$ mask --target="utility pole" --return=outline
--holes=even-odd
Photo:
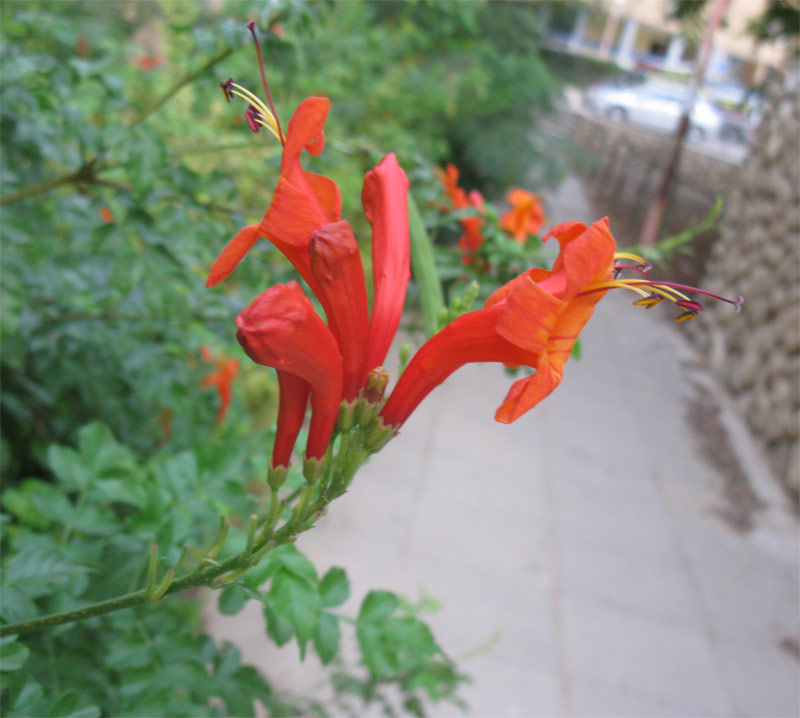
[[[712,49],[713,36],[720,24],[728,4],[729,0],[712,0],[711,10],[705,27],[699,55],[692,78],[687,101],[674,138],[674,145],[655,199],[649,209],[644,221],[639,241],[641,246],[651,246],[655,244],[662,222],[672,184],[678,169],[681,154],[690,123],[690,117],[697,93],[703,81]]]

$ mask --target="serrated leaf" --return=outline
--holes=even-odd
[[[362,604],[358,618],[358,623],[383,621],[391,616],[397,610],[399,603],[399,599],[395,594],[389,591],[373,591],[367,594]]]
[[[357,638],[364,662],[372,675],[377,678],[392,678],[398,673],[398,662],[396,654],[390,642],[384,634],[381,625],[371,622],[364,622],[358,621],[356,628]]]
[[[25,664],[30,653],[28,647],[21,643],[13,642],[0,645],[0,671],[6,672],[19,670]]]
[[[323,612],[320,617],[317,627],[313,637],[314,646],[323,664],[326,665],[334,658],[338,651],[341,637],[339,621],[336,617],[329,613]]]
[[[279,562],[282,567],[299,578],[303,578],[312,583],[316,583],[317,579],[317,575],[316,570],[312,563],[292,544],[285,544],[274,548],[270,554],[270,560]]]
[[[87,486],[92,477],[91,471],[83,462],[79,453],[70,447],[55,445],[50,445],[47,452],[47,463],[61,483],[71,490],[76,491],[81,491]]]
[[[350,594],[350,589],[349,580],[345,571],[341,568],[337,567],[332,567],[325,575],[320,582],[319,590],[322,606],[327,608],[339,606],[347,600]]]
[[[278,646],[282,646],[289,642],[294,634],[290,623],[274,611],[268,601],[264,601],[264,614],[267,624],[267,634]]]
[[[315,586],[310,581],[296,575],[283,567],[274,575],[268,595],[270,605],[273,611],[291,626],[300,647],[301,659],[305,656],[305,645],[314,635],[321,612],[321,604],[319,594]]]
[[[0,615],[6,622],[14,622],[35,617],[38,613],[38,609],[29,596],[19,588],[12,584],[5,584],[2,589],[2,602],[0,602]]]
[[[96,705],[92,705],[87,697],[75,690],[68,690],[60,695],[51,705],[48,714],[48,718],[99,718],[101,711]]]
[[[218,601],[218,610],[224,615],[234,615],[240,612],[244,606],[247,600],[247,596],[240,586],[232,585],[223,589],[220,593]]]

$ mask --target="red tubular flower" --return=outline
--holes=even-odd
[[[303,170],[299,160],[303,148],[316,157],[324,148],[324,125],[329,109],[329,99],[321,97],[309,97],[300,104],[289,122],[282,156],[280,175],[271,204],[260,224],[245,226],[227,245],[211,267],[206,284],[210,288],[226,278],[260,237],[264,236],[283,252],[317,295],[319,289],[310,268],[308,245],[314,232],[326,224],[340,220],[341,198],[336,184],[326,177]]]
[[[482,194],[476,190],[471,190],[468,195],[465,190],[458,185],[460,173],[454,165],[448,163],[443,171],[437,170],[438,176],[455,210],[473,208],[480,216],[465,217],[459,220],[464,231],[459,240],[457,246],[465,255],[462,259],[463,263],[470,264],[473,257],[466,256],[478,250],[485,240],[482,231],[484,221],[483,216],[486,211]]]
[[[325,310],[330,329],[338,342],[343,359],[343,398],[349,401],[355,398],[362,381],[369,326],[367,294],[359,248],[348,222],[342,221],[326,225],[313,234],[309,247],[311,268],[320,290],[319,298]]]
[[[296,375],[284,370],[276,370],[279,384],[279,406],[275,439],[273,447],[272,468],[280,466],[288,467],[291,462],[291,455],[303,422],[311,388],[307,381]]]
[[[336,339],[314,310],[313,306],[295,281],[284,285],[277,285],[265,291],[240,313],[237,319],[237,338],[247,354],[253,361],[296,376],[308,383],[310,390],[312,412],[305,457],[321,459],[325,454],[336,420],[342,395],[342,359]],[[280,454],[273,454],[273,465],[288,464],[287,446],[296,425],[299,401],[299,393],[296,382],[289,393],[293,398],[293,405],[283,417],[285,423],[278,426]]]
[[[201,356],[205,362],[215,364],[215,370],[204,377],[201,385],[205,389],[215,386],[221,400],[216,419],[218,424],[223,420],[229,407],[232,396],[231,385],[238,372],[239,366],[238,360],[234,358],[221,358],[215,361],[210,349],[205,345],[201,349]]]
[[[546,217],[538,196],[523,189],[515,188],[510,191],[507,199],[512,208],[500,219],[499,226],[507,231],[520,243],[524,243],[529,235],[535,235],[546,221]]]
[[[561,380],[564,365],[580,332],[605,292],[594,287],[611,279],[616,245],[605,218],[587,228],[576,223],[552,231],[561,244],[561,252],[552,271],[533,269],[516,278],[489,297],[486,308],[461,316],[429,340],[412,359],[380,414],[386,425],[401,426],[426,395],[464,363],[490,361],[529,366],[536,369],[535,375],[516,381],[494,416],[499,422],[511,423],[552,392]]]
[[[372,249],[374,294],[362,385],[367,373],[383,363],[399,324],[405,300],[407,286],[410,276],[410,256],[407,194],[409,182],[405,173],[400,167],[393,152],[384,157],[378,165],[366,174],[362,192],[362,201],[366,216],[372,227]]]

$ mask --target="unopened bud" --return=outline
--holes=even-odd
[[[385,426],[381,417],[372,426],[364,440],[364,445],[371,453],[375,453],[384,447],[397,433],[397,428],[393,426]]]
[[[356,411],[356,406],[358,402],[354,400],[353,402],[343,401],[340,406],[338,418],[338,427],[341,432],[347,432],[355,425],[356,419],[355,415]]]
[[[389,378],[388,371],[382,366],[378,366],[371,370],[368,375],[366,381],[364,397],[369,404],[377,404],[382,400]]]

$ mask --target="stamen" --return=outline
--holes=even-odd
[[[228,78],[226,81],[220,82],[220,86],[224,94],[226,102],[230,103],[230,96],[232,93],[232,87],[234,86],[234,82],[232,78]]]
[[[283,146],[285,141],[279,121],[272,102],[271,96],[266,78],[260,46],[255,30],[255,22],[251,21],[247,26],[253,37],[257,52],[262,80],[270,110],[272,115],[275,119],[277,127],[279,140]]]
[[[652,268],[652,264],[647,260],[636,254],[628,252],[616,252],[614,255],[614,259],[628,259],[637,263],[640,267],[646,271]]]
[[[253,112],[258,116],[251,119],[256,120],[263,120],[258,123],[265,127],[280,141],[277,122],[273,115],[263,102],[251,92],[237,84],[233,83],[230,86],[230,95],[237,97],[248,102],[249,107],[245,114],[247,120],[252,130],[253,128],[250,116]],[[255,132],[259,131],[254,129]]]
[[[250,128],[254,133],[258,133],[261,125],[258,121],[260,119],[258,111],[253,105],[249,105],[245,113],[245,118]]]
[[[654,294],[648,296],[635,302],[634,301],[634,306],[644,306],[647,310],[651,309],[657,304],[663,301],[664,297]]]

